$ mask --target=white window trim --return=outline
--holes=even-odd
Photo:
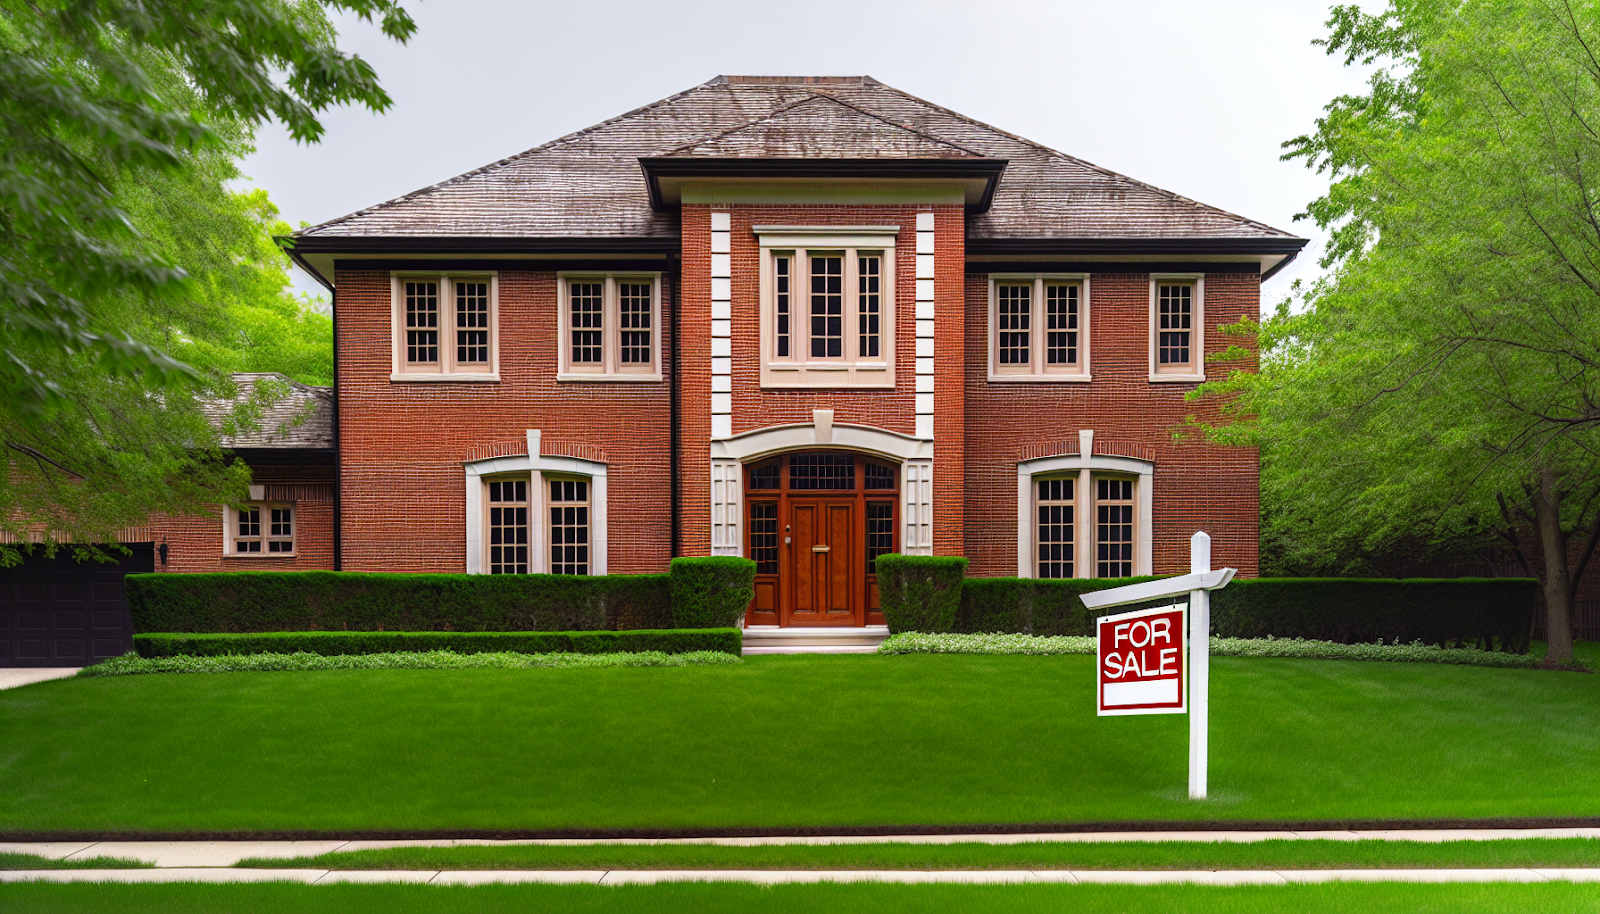
[[[486,529],[487,477],[522,475],[529,478],[530,544],[529,573],[549,573],[548,496],[543,487],[543,474],[588,477],[590,484],[590,504],[591,576],[607,575],[607,463],[578,458],[543,455],[539,453],[540,430],[528,430],[530,455],[505,456],[465,463],[466,574],[487,573],[487,544]]]
[[[557,315],[559,363],[557,378],[558,382],[659,382],[663,379],[662,369],[661,274],[657,272],[600,272],[573,271],[557,273],[558,306]],[[572,281],[598,281],[603,283],[602,360],[601,366],[573,366],[571,359],[570,315],[569,302]],[[651,285],[651,362],[648,369],[624,368],[620,360],[621,339],[619,282],[648,281]]]
[[[293,502],[256,500],[224,508],[223,523],[224,556],[246,558],[292,558],[298,555],[299,535],[299,513],[297,504]],[[260,509],[263,552],[242,552],[237,550],[237,511],[246,508]],[[288,508],[291,512],[290,524],[291,530],[290,538],[294,546],[290,552],[268,552],[266,544],[269,538],[271,508]]]
[[[391,339],[392,345],[391,382],[498,382],[498,273],[494,271],[449,271],[405,270],[391,272]],[[487,281],[489,285],[489,361],[486,370],[479,370],[474,362],[473,370],[460,370],[456,367],[455,302],[453,283],[457,279],[468,281]],[[440,359],[436,366],[417,366],[406,363],[406,338],[404,281],[436,279],[440,285]]]
[[[1205,273],[1151,273],[1149,287],[1149,380],[1153,383],[1182,382],[1205,382],[1205,330],[1204,285]],[[1191,342],[1191,371],[1158,370],[1158,286],[1164,282],[1192,282],[1194,290]]]
[[[1153,519],[1153,463],[1135,458],[1073,455],[1042,458],[1019,462],[1017,466],[1018,578],[1036,578],[1037,537],[1035,503],[1035,477],[1077,474],[1078,481],[1075,488],[1074,570],[1079,578],[1092,577],[1095,569],[1093,542],[1095,494],[1092,481],[1098,476],[1134,477],[1135,525],[1134,576],[1152,575]]]
[[[891,389],[895,386],[896,269],[895,246],[900,226],[802,226],[754,225],[760,248],[760,379],[763,388],[862,388]],[[811,251],[844,252],[844,356],[837,359],[813,359],[800,353],[809,351],[808,338],[801,330],[809,327],[809,269],[806,255]],[[880,355],[872,358],[859,358],[858,258],[861,253],[880,253],[882,258],[880,296]],[[781,358],[776,355],[776,291],[774,257],[778,252],[792,252],[791,283],[791,356]]]
[[[1090,365],[1090,278],[1088,273],[1053,273],[1019,274],[991,274],[989,278],[987,379],[991,382],[1006,383],[1084,383],[1092,381]],[[1012,284],[1029,279],[1033,284],[1030,323],[1030,368],[1028,372],[1002,371],[997,364],[998,340],[997,288],[1002,283]],[[1045,285],[1052,282],[1075,283],[1079,286],[1078,364],[1069,369],[1049,369],[1044,361],[1044,347],[1041,343],[1045,329]]]

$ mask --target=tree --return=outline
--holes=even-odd
[[[1231,328],[1257,340],[1263,363],[1258,376],[1237,372],[1195,394],[1226,397],[1229,423],[1208,429],[1217,440],[1256,443],[1263,448],[1263,503],[1276,506],[1274,538],[1301,554],[1351,547],[1371,551],[1414,539],[1436,544],[1464,536],[1500,536],[1540,581],[1552,664],[1572,657],[1571,606],[1600,534],[1600,190],[1600,11],[1593,2],[1395,0],[1385,12],[1368,16],[1352,5],[1334,8],[1326,47],[1348,64],[1381,62],[1363,95],[1335,98],[1310,133],[1286,144],[1287,155],[1331,176],[1330,190],[1305,213],[1332,234],[1323,278],[1285,303],[1263,325]],[[1567,563],[1574,536],[1581,545],[1575,565]]]
[[[241,332],[271,326],[281,288],[262,294],[272,272],[260,249],[266,200],[233,194],[226,187],[259,122],[276,117],[302,142],[320,138],[319,112],[334,104],[360,104],[379,112],[391,104],[367,63],[338,49],[326,10],[354,13],[403,43],[416,27],[395,0],[160,0],[137,4],[106,0],[0,0],[0,389],[0,424],[5,458],[0,476],[1,532],[49,541],[114,542],[115,531],[160,511],[181,511],[236,498],[244,489],[244,471],[224,460],[199,401],[227,396]],[[0,562],[16,561],[16,550],[4,547]],[[249,404],[231,421],[250,422]]]

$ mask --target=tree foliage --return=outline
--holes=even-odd
[[[0,0],[0,357],[1,533],[18,538],[113,543],[116,529],[141,522],[153,512],[187,510],[242,495],[245,471],[226,463],[199,404],[234,394],[225,374],[277,347],[301,374],[320,378],[318,360],[301,349],[321,331],[316,318],[291,316],[283,291],[281,254],[264,249],[275,213],[262,195],[234,194],[227,188],[259,122],[276,117],[302,142],[320,138],[319,112],[334,104],[360,104],[379,112],[391,104],[367,62],[338,49],[326,11],[352,12],[403,42],[415,26],[394,0]],[[249,422],[248,404],[228,421]],[[0,561],[15,560],[15,550],[0,549]]]
[[[1256,443],[1263,447],[1263,504],[1271,506],[1269,538],[1292,561],[1326,570],[1330,558],[1498,538],[1542,581],[1552,661],[1570,657],[1570,606],[1594,539],[1600,494],[1600,106],[1600,10],[1594,2],[1397,0],[1375,16],[1349,5],[1334,8],[1325,47],[1348,63],[1378,64],[1364,94],[1333,99],[1311,132],[1286,144],[1287,155],[1331,176],[1330,190],[1304,213],[1331,233],[1324,278],[1297,293],[1261,325],[1231,328],[1260,343],[1261,374],[1236,373],[1196,394],[1227,397],[1230,423],[1209,430],[1219,440]],[[1577,566],[1568,567],[1569,539],[1584,543]]]

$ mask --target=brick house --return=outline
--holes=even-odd
[[[1306,240],[1091,165],[863,77],[722,77],[482,168],[293,235],[293,258],[333,292],[337,383],[327,411],[326,462],[260,464],[258,500],[217,535],[215,518],[152,531],[169,549],[157,570],[320,567],[359,571],[607,574],[663,571],[673,555],[748,555],[759,567],[751,624],[857,626],[879,622],[871,558],[883,552],[968,555],[971,575],[1119,576],[1186,571],[1189,534],[1207,529],[1218,561],[1255,574],[1258,548],[1258,464],[1254,452],[1172,440],[1174,426],[1216,407],[1184,396],[1224,367],[1205,360],[1228,345],[1217,326],[1259,315],[1260,283],[1295,257]],[[277,553],[265,529],[277,516],[292,545]]]

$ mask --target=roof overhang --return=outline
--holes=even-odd
[[[993,158],[965,159],[793,159],[660,157],[642,157],[638,160],[647,183],[652,209],[669,212],[682,204],[684,185],[711,182],[719,184],[768,184],[779,181],[800,186],[822,184],[922,185],[947,184],[960,191],[967,213],[982,213],[989,209],[1000,177],[1008,160]]]
[[[1262,281],[1266,280],[1293,261],[1308,243],[1308,239],[1288,237],[1138,238],[1015,238],[1001,239],[969,237],[966,242],[967,261],[1035,261],[1068,260],[1090,262],[1097,260],[1128,262],[1142,260],[1183,260],[1201,263],[1208,261],[1254,261],[1260,264]]]
[[[275,239],[296,264],[331,291],[334,287],[334,260],[339,259],[412,259],[425,258],[526,259],[544,257],[664,257],[678,254],[681,244],[677,237],[652,238],[630,237],[504,237],[422,236],[343,237],[339,236],[280,236]]]

